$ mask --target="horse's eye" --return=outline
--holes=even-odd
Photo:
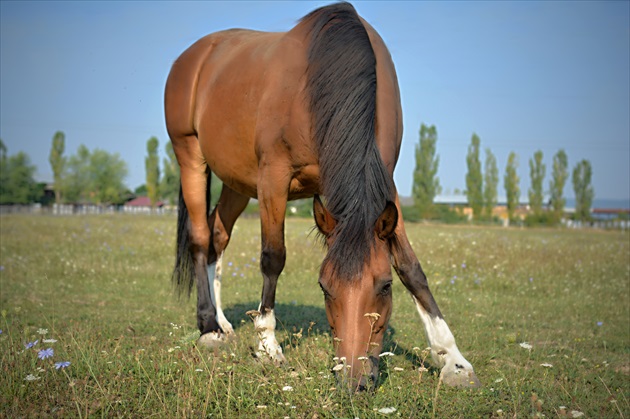
[[[392,282],[390,281],[383,285],[379,293],[382,296],[387,296],[391,295],[392,289]]]
[[[319,285],[323,293],[325,298],[327,299],[331,298],[331,297],[330,293],[324,288],[320,281]]]

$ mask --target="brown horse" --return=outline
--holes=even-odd
[[[275,336],[274,304],[277,280],[285,264],[284,224],[287,201],[314,196],[313,207],[316,225],[324,238],[328,249],[319,277],[337,356],[344,362],[344,377],[352,388],[365,388],[378,372],[378,358],[392,308],[392,264],[417,305],[436,363],[446,384],[465,386],[480,385],[469,362],[461,355],[429,289],[427,280],[406,236],[393,176],[402,138],[402,122],[399,90],[395,70],[389,53],[378,33],[347,2],[315,9],[287,33],[268,33],[245,30],[228,30],[205,36],[186,50],[174,63],[166,84],[165,99],[166,124],[181,170],[177,261],[172,279],[189,293],[196,281],[198,298],[197,315],[201,343],[212,345],[235,332],[222,312],[220,295],[222,258],[236,220],[252,197],[259,199],[262,243],[260,266],[263,278],[262,299],[254,321],[260,339],[258,351],[280,363],[285,359]],[[209,212],[210,170],[223,180],[223,188],[216,208]],[[321,193],[326,199],[326,208],[318,197]]]

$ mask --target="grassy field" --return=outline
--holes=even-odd
[[[257,219],[240,219],[225,257],[223,295],[226,314],[240,337],[214,353],[195,346],[195,299],[177,301],[170,283],[175,237],[175,217],[116,216],[88,217],[8,216],[0,217],[0,417],[251,417],[288,418],[455,417],[630,417],[630,237],[628,233],[545,229],[533,230],[413,224],[408,227],[409,236],[427,274],[435,296],[458,341],[461,352],[470,360],[484,386],[477,390],[458,390],[442,386],[434,369],[421,370],[426,340],[414,306],[398,280],[394,288],[394,310],[384,347],[396,355],[381,362],[381,385],[375,392],[352,394],[339,388],[331,371],[333,354],[321,293],[316,281],[322,252],[310,232],[312,221],[291,219],[287,225],[287,266],[280,279],[277,298],[278,335],[289,363],[281,369],[252,357],[256,334],[245,312],[258,306],[262,282],[259,272],[260,233]]]

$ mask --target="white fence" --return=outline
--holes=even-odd
[[[138,207],[106,205],[83,205],[79,204],[73,205],[61,205],[43,206],[40,204],[32,204],[30,205],[0,205],[0,214],[41,214],[64,215],[89,215],[122,213],[127,214],[168,215],[177,213],[177,206],[156,208],[152,211],[150,207]]]

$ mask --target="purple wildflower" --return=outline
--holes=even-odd
[[[43,360],[53,356],[54,354],[54,350],[51,348],[47,348],[49,349],[44,349],[39,351],[38,354],[38,358]]]
[[[599,321],[597,322],[597,326],[601,327],[603,324],[603,322]]]
[[[39,341],[40,340],[35,340],[35,341],[27,343],[26,345],[25,343],[25,348],[28,349],[29,349],[35,346]]]
[[[68,361],[61,361],[63,362],[58,362],[54,364],[54,365],[57,370],[61,369],[66,368],[72,364]]]

